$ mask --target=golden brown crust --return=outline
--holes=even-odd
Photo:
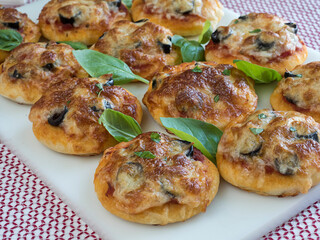
[[[23,42],[37,42],[39,39],[41,35],[40,29],[32,20],[28,18],[27,14],[21,13],[15,9],[11,8],[5,8],[0,5],[0,29],[11,29],[15,30],[19,32],[23,38]],[[5,59],[5,58],[9,56],[9,52],[7,51],[0,50],[0,63],[2,63]]]
[[[120,2],[122,1],[114,1],[110,0],[106,1],[100,0],[52,0],[45,5],[40,14],[39,19],[39,25],[44,36],[50,40],[57,41],[72,41],[81,42],[88,45],[94,44],[103,33],[110,28],[111,25],[115,22],[122,19],[131,19],[130,15],[125,5]]]
[[[264,195],[287,196],[292,196],[302,193],[307,193],[311,187],[317,185],[320,181],[320,150],[319,137],[320,125],[310,117],[294,111],[286,112],[276,112],[268,110],[259,110],[242,122],[233,122],[226,128],[218,146],[217,159],[217,163],[219,171],[222,177],[231,184],[243,189]]]
[[[3,96],[19,103],[28,104],[34,104],[50,86],[61,79],[67,79],[71,77],[86,77],[88,75],[76,60],[72,53],[73,48],[65,44],[57,44],[53,42],[48,43],[23,43],[12,51],[10,55],[0,67],[0,94]]]
[[[228,26],[220,27],[213,33],[212,38],[208,45],[206,46],[205,55],[207,61],[213,61],[226,64],[233,64],[233,59],[238,59],[248,61],[266,67],[274,69],[282,74],[287,70],[291,71],[296,66],[303,63],[307,57],[307,49],[304,43],[297,34],[297,28],[295,24],[287,22],[277,16],[265,13],[251,13],[232,21]]]
[[[150,22],[143,21],[138,23],[133,23],[126,20],[115,22],[110,30],[105,33],[92,48],[93,49],[120,59],[129,65],[132,71],[136,74],[147,79],[151,80],[153,75],[157,72],[162,70],[165,65],[174,65],[181,62],[180,55],[172,45],[171,40],[172,34],[170,30]]]
[[[96,193],[103,206],[112,213],[124,219],[134,222],[149,224],[159,224],[163,225],[179,221],[183,221],[205,210],[213,199],[217,192],[219,183],[219,174],[214,164],[209,161],[199,150],[193,148],[192,143],[174,139],[164,134],[156,133],[160,135],[160,142],[157,143],[151,139],[151,132],[140,135],[129,142],[124,142],[106,150],[96,170],[94,181]],[[153,159],[149,158],[138,157],[135,153],[145,151],[149,151],[155,156]]]
[[[110,108],[121,112],[134,118],[140,123],[142,118],[142,110],[139,102],[136,97],[123,88],[118,86],[108,86],[105,79],[81,78],[64,79],[47,90],[44,94],[32,107],[29,116],[30,121],[33,123],[33,131],[38,140],[45,145],[55,151],[68,154],[83,155],[88,155],[99,154],[107,148],[113,146],[117,143],[113,137],[109,134],[103,126],[98,123],[98,119],[106,108]],[[101,92],[97,84],[104,84]],[[57,117],[62,114],[62,118]]]
[[[141,19],[146,19],[170,29],[174,34],[178,34],[184,36],[192,36],[199,35],[201,32],[204,24],[206,20],[209,20],[214,28],[223,16],[222,5],[218,0],[178,0],[180,1],[166,0],[159,1],[151,0],[133,0],[132,7],[132,17],[135,22]]]
[[[297,111],[307,115],[311,116],[318,122],[320,122],[320,66],[320,62],[312,62],[307,64],[298,66],[290,73],[296,76],[291,77],[283,78],[278,84],[274,91],[270,97],[270,102],[274,110],[281,111]]]
[[[229,65],[220,64],[205,62],[185,63],[171,67],[167,67],[160,73],[158,73],[150,83],[148,90],[143,98],[143,102],[147,107],[154,119],[161,125],[160,117],[177,117],[192,118],[211,123],[222,129],[231,121],[236,118],[243,119],[254,111],[257,105],[257,98],[253,86],[253,81],[238,70]],[[201,70],[201,72],[192,72],[197,65]],[[223,74],[224,69],[231,72],[229,76]]]

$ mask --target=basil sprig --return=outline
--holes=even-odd
[[[131,140],[137,136],[138,135],[142,133],[142,131],[140,126],[138,122],[133,118],[120,112],[110,109],[106,109],[100,117],[99,120],[99,124],[101,124],[102,123],[107,130],[117,141],[122,142],[127,142]]]
[[[4,29],[0,30],[0,49],[6,51],[11,51],[22,43],[23,39],[20,33],[14,30],[10,29]]]
[[[81,66],[93,77],[99,77],[105,74],[111,74],[115,85],[118,85],[128,83],[134,80],[138,80],[149,85],[149,81],[133,73],[132,72],[128,65],[119,59],[113,57],[90,49],[86,49],[84,50],[74,50],[73,53],[75,57]]]
[[[203,28],[198,40],[199,43],[204,44],[208,43],[208,42],[210,39],[213,32],[213,27],[212,29],[211,22],[208,20],[206,20],[206,21]]]
[[[87,45],[84,44],[80,42],[66,41],[58,41],[58,43],[63,43],[69,45],[74,49],[76,50],[80,50],[87,49]]]
[[[223,133],[223,132],[213,125],[199,120],[187,118],[161,118],[160,119],[164,127],[182,139],[191,142],[193,142],[195,147],[199,149],[206,157],[215,162],[215,157],[217,150],[218,144]]]
[[[246,61],[240,60],[234,60],[233,63],[235,63],[238,69],[245,73],[247,76],[252,78],[257,83],[269,83],[276,80],[279,82],[282,78],[281,74],[276,71],[272,69],[260,66]]]
[[[172,43],[176,46],[180,47],[182,58],[183,62],[202,61],[204,61],[205,60],[204,55],[204,49],[202,45],[198,42],[193,40],[190,40],[190,41],[178,35],[174,35],[172,38]]]

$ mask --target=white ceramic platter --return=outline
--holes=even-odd
[[[320,185],[310,190],[308,194],[288,198],[266,197],[240,190],[223,181],[222,181],[217,195],[205,213],[200,214],[185,222],[161,226],[148,226],[128,222],[114,216],[102,207],[94,192],[93,179],[94,173],[101,156],[89,157],[80,157],[64,155],[51,151],[37,141],[32,132],[31,124],[28,120],[30,106],[20,105],[0,97],[0,139],[46,183],[66,203],[94,230],[104,239],[119,240],[136,239],[141,240],[160,239],[158,240],[181,239],[187,240],[202,239],[257,239],[320,198]],[[259,99],[258,108],[270,108],[269,97],[275,84],[255,86]],[[32,20],[36,21],[41,9],[47,1],[40,1],[20,8],[19,10],[27,13]],[[145,108],[142,124],[143,131],[157,130],[164,131],[151,117]],[[133,83],[125,86],[141,100],[147,86],[141,83]],[[235,13],[225,8],[225,15],[219,25],[226,25],[234,18],[239,16]],[[320,59],[320,53],[309,49],[308,62]]]

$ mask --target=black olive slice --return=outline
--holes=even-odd
[[[298,158],[297,155],[289,155],[291,156],[286,156],[281,159],[282,158],[276,158],[274,162],[276,170],[283,175],[289,175],[287,176],[293,175],[297,172],[300,167],[300,163]]]
[[[159,41],[158,42],[158,43],[162,49],[165,54],[169,54],[171,51],[171,44],[166,44]]]
[[[56,112],[48,118],[48,123],[53,126],[58,126],[63,122],[65,115],[68,111],[68,108],[65,106],[63,109],[57,112]]]
[[[42,67],[45,71],[46,70],[50,71],[54,69],[54,64],[53,63],[49,63],[45,65]]]
[[[59,15],[59,16],[61,23],[65,24],[69,24],[73,25],[75,21],[75,18],[80,15],[81,15],[81,11],[79,11],[76,15],[70,18],[67,18],[63,16],[60,14]]]
[[[285,78],[292,77],[292,78],[297,77],[301,77],[301,75],[299,74],[293,74],[292,72],[288,71],[286,72],[285,72],[284,76]]]
[[[176,197],[176,195],[171,192],[170,191],[166,189],[165,184],[161,181],[160,180],[160,185],[163,192],[171,199],[175,199]]]
[[[150,19],[141,19],[136,21],[133,23],[137,23],[146,22]]]
[[[153,79],[152,82],[152,89],[155,89],[157,86],[157,79]]]
[[[107,82],[102,85],[105,86],[113,86],[114,85],[114,81],[111,77]]]
[[[2,24],[6,27],[13,29],[19,30],[20,26],[19,22],[3,22]]]
[[[246,153],[240,153],[245,156],[252,157],[258,155],[258,154],[262,147],[262,144],[261,144],[257,146],[258,147],[254,149],[250,152]]]
[[[184,140],[177,139],[174,141],[177,141],[184,144],[188,145],[192,143],[191,142]]]
[[[13,78],[20,79],[23,77],[22,74],[21,74],[15,69],[12,75],[11,75]]]
[[[223,35],[221,31],[217,29],[216,31],[212,33],[211,38],[214,44],[215,43],[219,43],[224,40],[225,40],[231,36],[232,32],[231,30],[229,31],[227,35]]]
[[[105,36],[106,32],[102,34],[99,38],[99,41],[101,39]]]
[[[192,1],[192,5],[188,5],[187,7],[186,3],[181,9],[181,7],[176,9],[175,11],[180,14],[186,15],[191,13],[194,8],[194,0]]]
[[[319,139],[318,134],[319,133],[315,132],[307,135],[301,135],[297,134],[297,138],[302,139],[311,139],[317,142],[319,142]]]
[[[296,24],[291,22],[286,23],[284,24],[292,28],[293,28],[295,34],[297,34],[298,30],[298,28]]]
[[[106,109],[112,109],[112,107],[110,103],[111,102],[109,102],[104,99],[103,102],[105,110]]]
[[[219,43],[220,41],[220,33],[217,29],[216,31],[212,33],[211,38],[214,44],[215,43]]]
[[[287,101],[292,104],[297,105],[298,101],[295,100],[289,97],[285,96],[284,96]]]
[[[237,19],[243,20],[247,20],[248,18],[248,16],[247,15],[243,15],[241,16]]]
[[[275,43],[274,41],[270,42],[266,42],[262,40],[259,38],[258,37],[256,41],[257,47],[257,49],[261,51],[267,51],[271,49],[273,46],[274,48]]]
[[[188,157],[192,157],[194,152],[193,150],[193,146],[192,144],[186,153],[187,158]]]
[[[97,112],[99,112],[101,110],[99,109],[95,106],[91,106],[93,107],[90,107],[92,111]]]
[[[141,164],[137,162],[126,162],[120,166],[117,173],[116,180],[118,181],[124,178],[124,179],[131,178],[133,181],[138,180],[142,180],[143,176],[143,168]]]
[[[117,1],[109,2],[108,3],[108,4],[111,8],[113,6],[114,7],[118,7],[118,9],[121,5],[121,0],[115,0]]]

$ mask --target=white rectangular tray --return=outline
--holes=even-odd
[[[133,239],[144,240],[157,239],[162,240],[167,239],[182,239],[186,240],[203,239],[257,239],[314,202],[320,198],[320,185],[311,189],[308,194],[283,198],[261,196],[238,189],[223,181],[222,181],[217,195],[205,213],[200,214],[183,223],[172,224],[165,226],[148,226],[128,222],[114,216],[102,207],[94,192],[93,177],[101,155],[93,157],[81,157],[64,155],[51,151],[37,141],[32,132],[32,127],[28,119],[30,106],[19,105],[0,96],[0,139],[24,162],[66,203],[94,230],[104,239],[119,240]],[[269,97],[275,84],[257,85],[256,88],[259,99],[258,108],[270,108]],[[19,8],[20,11],[27,13],[35,22],[42,7],[47,1],[41,1]],[[153,130],[164,131],[153,119],[144,107],[144,116],[141,124],[144,132]],[[135,83],[124,86],[141,99],[148,86],[140,83]],[[225,8],[225,15],[219,25],[226,25],[234,18],[239,16],[235,13]],[[308,62],[320,59],[320,53],[309,48]]]

